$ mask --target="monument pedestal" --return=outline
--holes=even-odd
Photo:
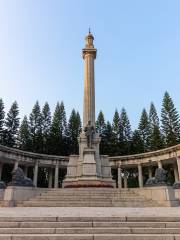
[[[92,187],[111,187],[111,188],[115,187],[115,182],[112,180],[111,169],[109,162],[109,160],[107,156],[100,156],[99,153],[99,146],[100,138],[98,134],[96,133],[92,143],[92,148],[88,148],[87,145],[87,141],[84,133],[82,133],[79,139],[79,144],[80,154],[78,155],[71,155],[69,161],[67,169],[67,174],[65,179],[63,183],[63,187],[66,188]]]

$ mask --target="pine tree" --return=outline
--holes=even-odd
[[[24,116],[24,117],[19,129],[18,140],[18,147],[22,150],[28,151],[32,151],[32,146],[31,137],[29,125],[27,116]]]
[[[43,153],[48,153],[48,145],[50,133],[51,123],[51,114],[49,104],[46,102],[42,110],[42,128],[43,144]]]
[[[102,111],[100,111],[97,118],[96,125],[96,130],[100,135],[102,138],[104,133],[105,127],[105,122],[104,115]]]
[[[149,151],[150,149],[150,127],[148,115],[145,109],[143,109],[140,120],[138,128],[138,130],[140,134],[141,138],[143,141],[143,146],[144,144],[143,151],[144,152]]]
[[[113,141],[112,146],[114,155],[119,155],[120,153],[120,149],[121,145],[120,140],[122,135],[122,131],[121,131],[122,129],[120,125],[120,117],[118,112],[116,108],[113,118],[112,126],[113,136]]]
[[[73,109],[70,116],[68,124],[68,131],[69,147],[69,153],[72,154],[78,154],[78,138],[81,132],[82,127],[81,126],[81,121],[80,116],[78,112],[76,113],[77,112]]]
[[[144,152],[144,143],[138,130],[134,130],[133,134],[132,135],[132,143],[131,150],[131,154],[136,154]]]
[[[165,143],[166,146],[171,146],[176,144],[179,143],[180,139],[180,124],[179,115],[170,96],[168,92],[165,92],[163,100],[161,114],[162,130],[164,135]]]
[[[16,145],[18,131],[19,125],[19,116],[18,118],[19,112],[18,105],[16,101],[12,104],[12,105],[7,115],[5,122],[5,126],[6,128],[4,132],[4,141],[5,145],[11,147],[15,147]]]
[[[97,118],[96,125],[96,130],[99,134],[101,138],[100,147],[100,152],[101,154],[105,154],[104,151],[105,138],[104,133],[105,135],[106,126],[103,112],[101,111],[100,111]]]
[[[52,154],[63,155],[67,155],[67,129],[66,114],[63,101],[60,105],[59,102],[58,102],[55,109],[54,115],[52,121],[50,132],[50,151]]]
[[[115,136],[113,132],[113,129],[110,122],[108,121],[105,125],[105,127],[103,137],[104,135],[102,144],[100,144],[101,148],[101,150],[102,154],[109,155],[114,155],[115,151],[114,146]]]
[[[130,154],[131,146],[132,136],[132,132],[130,122],[125,109],[123,108],[122,107],[120,118],[120,127],[122,134],[121,133],[122,137],[122,141],[120,138],[120,142],[123,143],[123,149],[120,151],[124,154]]]
[[[153,103],[151,103],[150,108],[149,116],[150,130],[150,150],[157,150],[162,148],[163,147],[163,143],[161,133],[159,124],[159,120],[156,109]]]
[[[43,149],[43,144],[42,127],[42,118],[40,106],[38,101],[37,100],[33,108],[29,118],[30,128],[31,137],[32,145],[32,150],[33,152],[42,153]]]
[[[0,144],[3,144],[3,140],[4,126],[4,119],[5,115],[4,108],[4,104],[2,99],[0,99]]]

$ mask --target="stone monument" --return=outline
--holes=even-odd
[[[63,185],[65,188],[76,187],[114,187],[115,183],[112,179],[111,172],[111,168],[109,162],[108,156],[101,156],[99,153],[99,146],[101,139],[99,135],[95,130],[95,92],[94,69],[94,61],[96,57],[96,53],[97,51],[94,47],[93,42],[94,38],[89,29],[89,32],[85,39],[86,42],[85,47],[82,51],[82,55],[85,63],[84,88],[84,95],[83,118],[83,130],[79,137],[79,155],[71,155],[69,159],[69,163],[67,169],[67,174]]]

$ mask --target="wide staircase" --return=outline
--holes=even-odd
[[[160,217],[159,218],[155,217],[125,217],[127,218],[119,217],[93,217],[95,218],[87,217],[54,217],[0,217],[0,240],[180,240],[180,218]]]
[[[23,207],[152,207],[159,206],[157,202],[148,200],[144,197],[139,195],[132,189],[121,189],[123,190],[106,188],[102,189],[94,188],[85,188],[87,189],[80,188],[75,189],[47,189],[47,191],[42,193],[38,196],[32,198],[26,201],[18,202],[16,206]]]

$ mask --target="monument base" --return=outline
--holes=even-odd
[[[71,180],[66,180],[63,185],[64,188],[94,188],[92,187],[97,188],[114,188],[114,183],[111,181],[107,182],[109,181],[97,180],[86,180],[80,179],[78,180],[73,180],[75,181]]]

